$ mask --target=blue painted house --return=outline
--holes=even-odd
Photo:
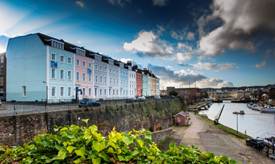
[[[36,34],[31,34],[24,36],[15,37],[10,39],[8,44],[7,51],[7,101],[46,101],[51,102],[70,101],[75,98],[74,62],[74,51],[70,44],[66,43],[62,40],[60,40],[38,33]]]
[[[150,96],[149,93],[149,89],[150,91],[149,86],[149,75],[147,70],[143,70],[142,73],[142,96]]]
[[[120,97],[123,98],[127,98],[128,94],[128,70],[129,68],[127,64],[121,62],[120,65]]]

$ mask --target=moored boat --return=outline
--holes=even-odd
[[[273,107],[267,107],[269,108],[264,108],[260,111],[263,113],[275,113],[275,108]]]
[[[262,107],[259,105],[258,104],[248,103],[247,106],[248,108],[253,110],[260,111],[261,111]]]

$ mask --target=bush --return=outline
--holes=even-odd
[[[1,163],[50,163],[91,163],[95,164],[102,163],[212,163],[234,163],[236,162],[224,156],[215,156],[214,154],[207,152],[203,152],[193,147],[188,147],[181,145],[177,146],[174,144],[169,145],[168,150],[162,152],[152,140],[151,132],[144,130],[138,131],[134,130],[127,132],[118,132],[114,129],[105,137],[100,133],[95,125],[86,127],[82,127],[75,125],[71,125],[69,126],[61,127],[54,130],[56,132],[37,135],[32,141],[21,146],[12,147],[4,146],[0,146],[0,159]]]

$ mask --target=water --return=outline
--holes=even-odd
[[[246,104],[244,103],[213,103],[209,109],[205,111],[201,111],[200,114],[206,114],[209,119],[214,120],[216,116],[217,116],[223,105],[225,105],[223,112],[220,118],[219,123],[236,130],[237,128],[237,116],[232,112],[243,110],[245,113],[245,115],[239,115],[238,118],[238,130],[243,133],[245,133],[249,136],[254,137],[262,137],[262,138],[266,137],[275,136],[275,114],[271,114],[261,113],[258,111],[254,111],[248,108]]]

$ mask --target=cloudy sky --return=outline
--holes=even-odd
[[[161,89],[167,86],[186,87],[216,87],[275,84],[275,0],[171,0],[58,0],[54,1],[38,0],[0,0],[0,52],[4,52],[9,38],[30,33],[41,32],[67,41],[104,54],[123,61],[134,60],[139,66],[151,69],[161,80]]]

